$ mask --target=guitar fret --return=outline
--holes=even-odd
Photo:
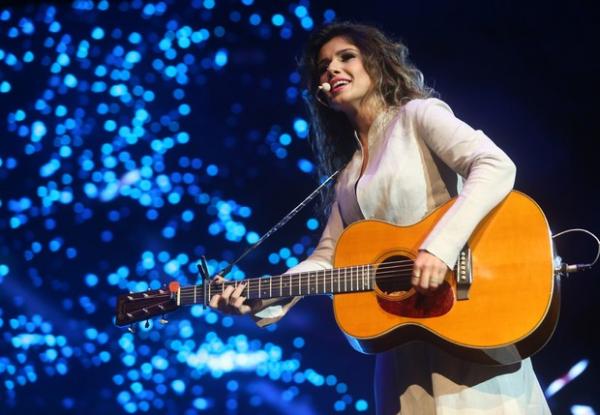
[[[333,293],[334,289],[333,288],[333,274],[334,270],[332,268],[331,273],[331,288],[330,292]]]
[[[362,285],[362,290],[366,289],[365,288],[364,271],[364,264],[362,267],[361,277]]]
[[[194,285],[194,301],[193,299],[194,305],[197,301],[196,302],[197,295],[197,285]]]
[[[291,297],[292,293],[292,277],[290,273],[289,275],[289,292],[290,290],[289,294]]]
[[[340,292],[340,270],[338,267],[338,276],[337,280],[338,286],[338,290],[336,291]]]
[[[281,274],[279,277],[280,293],[280,297],[283,297],[282,290],[283,292],[283,277]]]
[[[269,297],[272,298],[272,277],[270,277],[269,280]]]
[[[315,274],[315,290],[314,288],[315,294],[318,293],[318,284],[319,286],[318,279],[319,274],[317,271]]]
[[[347,268],[345,268],[344,271],[344,292],[345,292],[349,291],[347,289]]]
[[[258,278],[258,297],[260,300],[261,296],[261,278]]]

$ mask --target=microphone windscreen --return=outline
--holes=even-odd
[[[322,91],[329,92],[331,89],[331,85],[329,83],[325,82],[319,86],[319,89],[324,90]]]

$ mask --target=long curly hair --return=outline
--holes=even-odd
[[[334,110],[318,102],[316,98],[319,82],[318,58],[321,48],[331,39],[339,36],[344,38],[360,50],[364,67],[372,82],[372,88],[362,100],[375,96],[381,100],[386,107],[400,106],[415,98],[424,98],[436,95],[434,90],[424,85],[423,74],[408,60],[408,48],[400,41],[391,39],[376,27],[350,22],[337,22],[323,26],[312,33],[305,47],[299,65],[307,91],[304,95],[311,121],[310,140],[318,167],[317,171],[321,177],[328,176],[348,163],[358,148],[358,144],[353,137],[354,129],[345,114]],[[321,202],[317,209],[327,218],[335,197],[334,187],[330,187],[322,194]]]

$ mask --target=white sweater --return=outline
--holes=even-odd
[[[331,268],[334,247],[345,225],[361,219],[379,219],[402,225],[417,223],[432,210],[458,193],[456,201],[421,244],[420,248],[432,253],[452,268],[460,251],[477,225],[513,188],[516,169],[511,160],[482,132],[473,128],[456,118],[445,103],[437,99],[415,99],[401,107],[384,112],[377,117],[368,133],[369,159],[363,175],[359,178],[362,165],[362,150],[357,152],[344,170],[336,186],[336,201],[317,247],[308,258],[288,271],[295,272]],[[427,343],[413,342],[377,355],[375,373],[375,397],[378,414],[506,414],[550,414],[549,410],[529,359],[515,365],[494,367],[477,365],[456,358]],[[279,320],[301,297],[264,303],[272,304],[253,316],[261,327]]]
[[[434,209],[456,195],[464,177],[465,181],[454,204],[423,242],[420,248],[431,253],[453,268],[460,251],[477,225],[512,189],[516,171],[514,162],[482,132],[474,129],[454,116],[449,106],[439,99],[414,99],[400,108],[392,108],[378,115],[368,131],[369,159],[363,175],[359,178],[363,160],[362,148],[356,152],[338,179],[336,187],[336,199],[318,245],[310,256],[287,272],[300,272],[331,268],[335,245],[346,224],[362,219],[378,219],[401,225],[410,225],[419,221]],[[289,301],[272,300],[273,305],[256,313],[257,324],[263,326],[280,319],[298,299]]]

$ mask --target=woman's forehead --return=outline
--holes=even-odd
[[[324,44],[321,48],[318,55],[318,61],[321,61],[323,59],[328,59],[339,51],[347,49],[351,49],[358,50],[356,46],[345,37],[341,36],[336,36],[331,39]]]

